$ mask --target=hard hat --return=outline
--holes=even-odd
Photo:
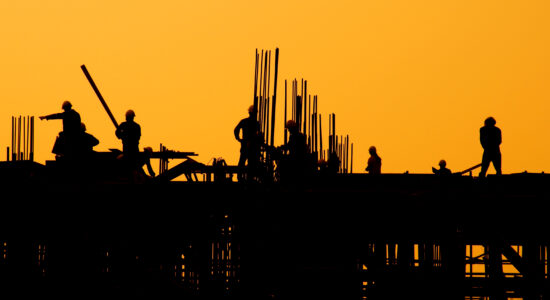
[[[293,120],[288,120],[286,123],[286,128],[291,128],[296,126],[296,122]]]
[[[70,109],[72,106],[72,104],[68,101],[64,101],[62,105],[62,109]]]
[[[150,147],[144,147],[144,151],[150,153],[154,152],[152,151],[154,150]]]
[[[444,160],[440,160],[439,164],[440,166],[445,167],[446,165],[446,161]]]
[[[375,146],[371,146],[369,149],[369,153],[376,153],[376,147]]]
[[[252,106],[249,106],[248,111],[250,113],[254,113],[256,111],[254,105],[250,105]]]
[[[127,111],[125,115],[127,117],[135,117],[135,113],[134,111],[130,109],[130,110]]]

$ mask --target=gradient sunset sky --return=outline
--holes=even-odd
[[[160,142],[172,150],[197,152],[197,161],[207,163],[214,157],[223,157],[230,164],[237,164],[240,144],[233,138],[233,129],[253,102],[254,56],[256,49],[280,49],[276,145],[282,143],[284,80],[307,78],[309,94],[318,95],[326,140],[329,113],[336,113],[338,133],[349,134],[354,146],[354,172],[364,172],[370,146],[374,144],[383,160],[382,173],[429,173],[440,159],[445,159],[452,171],[462,170],[481,162],[482,149],[479,143],[479,129],[486,117],[493,116],[503,133],[503,173],[550,171],[550,1],[409,0],[359,1],[209,1],[23,0],[0,2],[0,140],[5,147],[10,146],[10,116],[60,113],[63,100],[70,100],[91,133],[100,140],[97,151],[122,147],[114,134],[115,129],[79,67],[85,64],[119,123],[123,121],[125,110],[132,108],[136,113],[136,120],[142,127],[141,147],[150,146],[157,150]],[[61,121],[37,121],[35,155],[37,162],[54,159],[51,150],[56,135],[61,129]]]

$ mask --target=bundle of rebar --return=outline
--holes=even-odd
[[[343,136],[336,135],[336,115],[333,113],[329,115],[329,123],[328,150],[323,148],[322,116],[318,111],[318,95],[308,95],[307,87],[308,81],[301,78],[300,85],[298,79],[293,79],[291,87],[291,118],[306,137],[309,153],[312,154],[317,161],[323,161],[336,160],[338,164],[338,173],[352,173],[353,169],[353,143],[350,142],[349,135]],[[285,124],[287,121],[287,80],[285,80]],[[284,143],[286,144],[288,140],[288,134],[285,129],[284,136]]]
[[[17,116],[19,117],[12,116],[11,121],[11,150],[9,146],[7,149],[7,161],[10,161],[10,155],[11,157],[11,161],[18,161],[25,160],[34,161],[34,116]]]

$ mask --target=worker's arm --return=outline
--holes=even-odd
[[[153,171],[149,158],[146,163],[149,175],[152,177],[155,177],[155,172]]]
[[[235,127],[234,131],[234,135],[237,141],[241,142],[241,139],[239,135],[241,127],[241,123],[240,123]]]
[[[43,116],[39,116],[40,120],[47,119],[45,120],[58,119],[63,119],[63,113],[54,113],[56,114],[52,114]]]

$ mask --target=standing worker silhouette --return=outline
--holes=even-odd
[[[245,178],[245,164],[248,162],[247,176],[251,176],[255,173],[259,163],[260,151],[262,143],[260,133],[260,125],[256,118],[256,110],[253,105],[248,108],[249,116],[241,120],[234,129],[234,137],[241,143],[240,154],[238,165],[239,170],[238,173],[238,180],[241,181]],[[241,135],[241,130],[242,132],[242,138]]]
[[[501,153],[499,147],[502,141],[501,130],[495,126],[496,120],[492,117],[490,117],[485,120],[485,126],[480,128],[480,141],[482,146],[484,150],[482,158],[482,164],[480,173],[478,177],[485,177],[486,173],[491,162],[492,162],[495,169],[497,175],[501,175]]]
[[[72,109],[72,104],[68,101],[64,101],[62,105],[63,112],[38,117],[42,120],[62,119],[63,131],[59,133],[59,135],[54,145],[52,152],[57,155],[65,157],[71,157],[77,150],[78,139],[81,133],[81,118],[79,113]]]
[[[121,123],[116,129],[115,133],[118,138],[122,140],[123,148],[123,156],[130,162],[135,162],[139,153],[139,142],[141,135],[141,128],[138,123],[134,122],[135,114],[133,110],[128,110],[125,115],[126,121]]]
[[[369,148],[369,152],[370,156],[368,160],[367,166],[365,170],[370,174],[381,174],[381,167],[382,161],[378,154],[376,149],[374,145]]]

